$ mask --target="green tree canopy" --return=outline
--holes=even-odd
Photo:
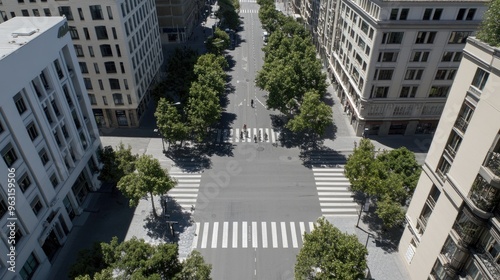
[[[176,183],[175,179],[171,178],[166,170],[162,168],[159,161],[150,155],[141,155],[136,162],[136,172],[124,176],[118,183],[118,187],[125,196],[129,198],[129,202],[131,206],[138,206],[139,200],[143,198],[148,194],[150,195],[154,216],[157,216],[155,208],[153,195],[162,195],[168,192],[171,188],[175,187]]]
[[[210,275],[211,274],[212,266],[211,264],[206,264],[201,254],[197,251],[192,251],[189,255],[187,259],[182,263],[182,269],[180,273],[176,276],[176,280],[210,280],[212,279]]]
[[[221,55],[225,49],[227,49],[230,45],[230,38],[228,34],[224,31],[218,28],[215,29],[214,35],[209,37],[206,42],[206,47],[209,53],[215,54],[217,55]]]
[[[178,107],[174,104],[170,103],[163,97],[158,103],[154,115],[156,119],[157,125],[160,132],[164,139],[168,141],[169,143],[186,140],[188,136],[190,128],[183,119],[179,111]]]
[[[304,99],[302,104],[300,108],[300,113],[288,122],[287,126],[290,130],[295,132],[302,131],[309,131],[314,133],[320,136],[324,134],[326,127],[333,123],[332,108],[320,100],[320,95],[313,91],[309,91],[304,95]]]
[[[304,244],[297,257],[297,261],[295,267],[295,279],[302,279],[355,280],[363,278],[367,265],[366,257],[368,253],[366,248],[359,242],[356,236],[343,233],[322,217],[317,222],[315,229],[310,233],[305,233],[304,238]]]
[[[107,182],[116,183],[124,176],[131,173],[135,170],[135,162],[139,155],[132,155],[131,148],[130,144],[126,149],[124,144],[120,142],[115,151],[111,146],[106,146],[98,151],[98,157],[99,161],[103,164],[98,178],[99,180]]]
[[[495,47],[500,46],[500,0],[493,0],[489,2],[489,7],[485,14],[481,25],[476,36],[480,40],[490,45]]]
[[[193,133],[199,142],[206,136],[207,128],[216,123],[220,119],[222,110],[220,103],[219,94],[212,88],[208,85],[197,82],[193,82],[190,91],[190,95],[186,111],[188,120]]]

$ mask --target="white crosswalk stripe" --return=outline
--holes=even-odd
[[[184,211],[191,211],[193,206],[195,210],[195,208],[201,179],[201,173],[189,173],[181,171],[182,170],[173,169],[169,171],[171,177],[177,180],[177,185],[166,194],[172,199],[175,200]]]
[[[314,174],[316,187],[320,202],[320,206],[323,216],[336,216],[357,215],[358,211],[358,204],[354,202],[352,193],[350,190],[350,183],[344,174],[344,168],[343,167],[327,168],[312,168]]]
[[[258,10],[252,9],[241,9],[239,13],[242,14],[257,14],[258,12]]]
[[[257,221],[229,222],[226,221],[222,222],[212,222],[196,223],[196,232],[192,247],[194,249],[211,249],[220,248],[224,249],[233,248],[233,249],[240,248],[300,248],[303,244],[303,237],[304,233],[309,233],[314,227],[314,222],[255,222]],[[241,243],[237,241],[241,238]]]
[[[257,0],[241,0],[238,2],[243,3],[257,3]]]
[[[258,142],[271,143],[276,143],[279,139],[280,133],[271,128],[249,128],[245,131],[241,128],[237,128],[233,129],[217,129],[216,133],[213,134],[215,138],[215,143],[229,143],[250,142],[254,142],[254,136],[257,136]]]

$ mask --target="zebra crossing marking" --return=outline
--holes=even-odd
[[[246,131],[240,128],[231,129],[217,129],[217,133],[215,135],[215,143],[237,143],[241,142],[243,143],[247,142],[249,143],[254,141],[254,137],[256,137],[260,140],[257,142],[271,143],[275,143],[279,138],[280,133],[271,128],[247,128]]]
[[[320,203],[320,206],[323,216],[339,216],[337,215],[346,216],[358,215],[358,206],[353,199],[353,194],[350,189],[350,182],[345,176],[343,167],[336,167],[334,168],[314,168],[312,169],[315,179],[315,183]],[[331,161],[337,156],[326,156],[326,161]]]
[[[192,206],[196,205],[197,198],[200,184],[201,180],[201,173],[187,173],[180,170],[170,170],[169,175],[177,181],[177,186],[168,191],[167,195],[173,199],[184,211],[188,211],[192,210]]]
[[[193,240],[192,248],[209,249],[215,249],[220,248],[224,249],[233,248],[300,248],[304,241],[304,234],[313,230],[314,226],[314,222],[297,222],[293,221],[287,222],[261,222],[253,221],[233,222],[223,221],[221,222],[212,222],[196,223],[195,236]],[[241,235],[241,244],[238,240]],[[309,230],[306,229],[309,225]],[[231,241],[228,239],[232,237]]]

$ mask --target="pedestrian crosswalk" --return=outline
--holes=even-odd
[[[192,246],[193,249],[221,248],[224,249],[249,248],[300,248],[303,243],[303,233],[310,232],[314,229],[314,222],[268,222],[246,221],[236,222],[225,221],[223,222],[197,222],[196,225],[195,235]]]
[[[344,167],[342,166],[332,168],[312,168],[314,174],[315,182],[320,202],[320,206],[323,216],[336,216],[357,215],[358,211],[358,206],[353,199],[353,194],[350,190],[350,185],[349,181],[344,174]]]
[[[241,0],[238,2],[243,3],[257,3],[257,0]]]
[[[247,128],[246,130],[239,128],[234,129],[217,129],[215,133],[216,143],[226,143],[249,142],[255,142],[255,136],[258,142],[271,143],[276,143],[279,139],[281,133],[271,128]]]
[[[183,210],[187,211],[191,211],[195,207],[198,195],[199,188],[201,179],[201,173],[191,173],[185,172],[178,170],[169,171],[170,176],[176,179],[178,184],[172,189],[168,192],[168,196],[176,201]]]
[[[258,10],[252,9],[241,9],[239,13],[242,14],[257,14],[258,12]]]

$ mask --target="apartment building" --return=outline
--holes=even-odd
[[[69,0],[62,1],[52,0],[19,0],[15,1],[0,1],[0,19],[6,21],[17,16],[65,16],[68,22],[79,64],[78,70],[83,74],[85,84],[91,103],[95,120],[100,127],[137,127],[146,107],[150,100],[150,89],[155,83],[163,61],[163,57],[154,0],[110,0],[106,1],[92,0],[85,1]]]
[[[70,28],[65,17],[17,17],[0,24],[0,149],[2,158],[0,162],[0,253],[0,279],[45,279],[59,250],[65,243],[72,228],[75,217],[81,214],[90,199],[88,193],[101,187],[97,178],[98,166],[96,153],[101,144],[82,75],[77,69],[79,65],[70,35]]]
[[[498,92],[500,81],[500,49],[492,47],[474,38],[469,38],[463,52],[463,57],[438,127],[425,162],[421,176],[407,213],[407,226],[399,244],[399,251],[413,279],[500,279],[500,121],[500,96]]]
[[[188,41],[193,32],[195,27],[201,23],[201,17],[205,4],[205,0],[156,0],[156,6],[161,37],[162,44],[169,44],[182,43]]]
[[[460,62],[467,37],[473,35],[481,22],[488,1],[482,0],[460,1],[455,0],[427,1],[400,0],[396,1],[380,0],[329,0],[320,2],[319,16],[315,38],[323,61],[337,88],[337,93],[357,135],[399,135],[431,134],[435,131]]]

